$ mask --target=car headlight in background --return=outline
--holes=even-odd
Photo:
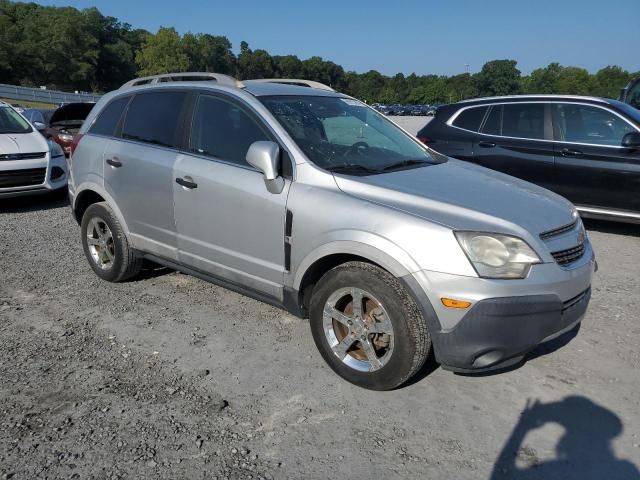
[[[60,133],[58,135],[58,139],[59,139],[64,142],[68,143],[73,141],[74,136],[70,134]]]
[[[49,146],[50,154],[51,158],[54,158],[64,156],[64,152],[60,146],[60,145],[55,142],[51,140],[47,140],[48,146]]]
[[[463,232],[455,232],[456,238],[480,277],[486,278],[519,279],[526,277],[532,264],[541,263],[541,259],[525,241],[517,237],[493,233],[477,232]]]

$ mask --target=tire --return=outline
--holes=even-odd
[[[81,226],[81,238],[84,252],[93,270],[101,279],[111,282],[120,282],[133,278],[140,272],[142,265],[142,258],[130,245],[120,223],[106,202],[99,202],[89,206],[82,217]]]
[[[335,372],[347,381],[364,388],[375,390],[391,390],[407,382],[424,364],[431,350],[431,341],[426,322],[416,304],[397,278],[377,266],[362,262],[348,262],[333,269],[324,275],[313,290],[310,306],[310,324],[314,341],[324,359]],[[359,303],[361,312],[359,316],[354,311],[354,306]],[[353,299],[360,297],[363,301],[354,303]]]

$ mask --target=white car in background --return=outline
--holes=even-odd
[[[8,104],[0,102],[0,198],[50,192],[67,187],[68,170],[64,154],[60,146],[54,142],[46,139],[20,114]]]

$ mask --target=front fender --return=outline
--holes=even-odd
[[[291,287],[298,290],[309,267],[319,260],[330,255],[346,254],[359,256],[377,264],[398,278],[419,270],[419,266],[409,254],[394,243],[383,237],[369,232],[348,230],[333,231],[323,239],[322,243],[304,256],[295,268]]]

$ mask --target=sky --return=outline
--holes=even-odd
[[[348,70],[363,72],[373,69],[388,75],[404,73],[451,75],[465,72],[467,66],[472,73],[480,70],[484,62],[495,59],[515,59],[523,75],[552,62],[585,68],[593,73],[606,65],[618,65],[632,72],[640,71],[640,0],[439,0],[324,0],[320,1],[262,0],[223,1],[211,0],[45,0],[36,3],[81,8],[96,6],[103,14],[113,16],[133,26],[155,32],[161,26],[175,27],[179,32],[207,33],[227,36],[237,54],[241,40],[247,41],[252,49],[264,49],[273,55],[296,54],[301,60],[315,55],[336,62]]]

